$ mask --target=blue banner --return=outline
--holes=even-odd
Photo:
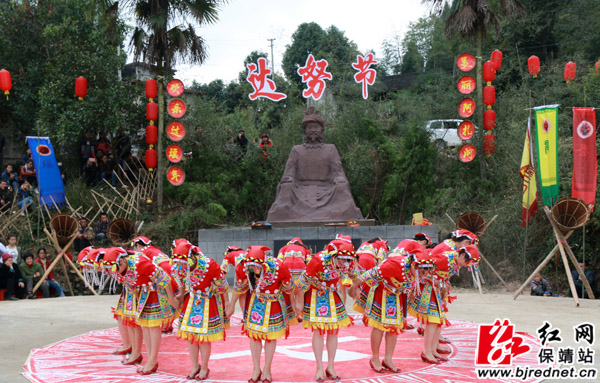
[[[39,189],[40,204],[44,204],[53,210],[55,202],[58,207],[62,207],[66,203],[64,185],[52,145],[48,137],[32,137],[28,136],[26,140],[31,151]]]

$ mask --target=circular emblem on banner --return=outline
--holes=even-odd
[[[178,166],[171,166],[167,171],[167,178],[170,183],[175,186],[179,186],[180,185],[184,182],[185,178],[185,173],[183,169]]]
[[[184,87],[183,83],[179,80],[175,79],[170,81],[169,81],[166,88],[167,88],[167,93],[172,97],[179,97],[184,91]]]
[[[48,145],[41,144],[37,146],[36,151],[36,152],[42,156],[48,156],[52,153]]]
[[[465,145],[460,149],[459,154],[459,159],[463,162],[470,162],[475,158],[476,154],[476,150],[474,146],[469,144],[470,145]]]
[[[551,129],[551,124],[549,120],[548,119],[544,119],[542,126],[543,130],[547,135]]]
[[[465,53],[458,56],[456,63],[458,67],[461,71],[467,72],[471,70],[475,67],[476,63],[475,57],[474,56],[470,54]]]
[[[476,82],[474,78],[470,76],[463,76],[458,82],[457,86],[460,93],[465,94],[469,94],[473,92],[475,90],[476,86]]]
[[[176,118],[180,118],[181,117],[185,114],[186,110],[186,104],[180,99],[175,99],[171,101],[170,101],[167,107],[169,115],[172,117]]]
[[[166,129],[166,132],[168,136],[172,141],[176,141],[176,142],[180,141],[185,137],[186,131],[184,126],[181,122],[177,121],[174,121],[169,124]]]
[[[594,132],[594,128],[592,124],[588,121],[583,120],[578,126],[577,129],[577,133],[580,138],[585,139],[591,136]]]
[[[471,139],[473,136],[475,132],[474,124],[469,121],[465,121],[460,124],[460,125],[457,130],[457,133],[460,139],[465,141]]]
[[[459,105],[459,109],[458,111],[460,116],[464,118],[467,118],[474,114],[475,108],[475,101],[470,98],[464,98]]]
[[[183,152],[182,148],[178,145],[174,144],[167,146],[166,152],[166,156],[170,162],[176,163],[180,162],[183,157]]]

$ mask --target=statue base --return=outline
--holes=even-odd
[[[279,228],[302,227],[349,227],[372,226],[376,225],[375,219],[365,219],[361,220],[351,221],[356,223],[356,225],[349,225],[347,221],[322,221],[300,222],[291,221],[289,222],[269,222],[273,228]]]

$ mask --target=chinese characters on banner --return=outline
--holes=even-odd
[[[177,142],[181,141],[185,137],[186,131],[184,126],[181,122],[176,120],[171,122],[166,129],[166,133],[170,140]],[[187,108],[185,102],[180,99],[173,99],[168,103],[167,110],[171,117],[178,119],[184,116]],[[172,185],[177,186],[181,185],[185,179],[185,172],[180,166],[171,166],[167,171],[167,179]],[[167,147],[165,154],[168,160],[172,163],[178,163],[183,159],[184,155],[182,148],[176,144],[172,144]],[[183,83],[179,80],[174,79],[167,84],[167,93],[172,97],[178,97],[182,95],[184,91]]]
[[[461,139],[465,141],[470,139],[474,136],[475,130],[475,128],[472,122],[468,121],[464,121],[459,125],[458,130],[458,134]]]
[[[456,62],[459,69],[464,72],[467,72],[471,70],[475,67],[476,63],[475,57],[470,54],[466,53],[459,55]]]
[[[324,80],[332,80],[332,74],[327,71],[328,62],[324,59],[316,61],[313,55],[309,54],[305,64],[305,66],[298,68],[297,72],[301,77],[303,82],[308,87],[302,93],[303,97],[307,98],[312,97],[315,101],[321,98],[326,87],[326,84]]]
[[[254,63],[247,63],[248,74],[246,79],[251,85],[254,91],[254,92],[248,95],[251,101],[262,97],[276,102],[286,98],[288,96],[283,93],[276,92],[276,86],[273,80],[267,78],[272,72],[272,70],[266,67],[266,60],[264,57],[258,58],[258,65]]]
[[[470,162],[475,158],[476,154],[476,150],[474,146],[470,144],[466,145],[464,145],[459,151],[459,159],[463,162]]]
[[[469,98],[464,98],[459,105],[459,115],[464,118],[467,118],[473,115],[475,111],[475,107],[476,107],[474,100],[473,100]]]
[[[357,62],[352,64],[352,67],[358,71],[354,76],[355,81],[362,84],[362,95],[363,99],[368,99],[368,85],[373,85],[375,81],[376,77],[376,70],[371,68],[370,69],[371,65],[379,63],[374,58],[374,56],[371,52],[364,57],[360,55],[357,55]]]
[[[476,86],[476,82],[474,78],[470,76],[463,76],[458,82],[457,86],[460,93],[465,94],[469,94],[473,92],[475,90]]]
[[[459,93],[466,95],[471,94],[476,88],[476,81],[472,76],[465,75],[459,79],[457,86]],[[459,69],[464,72],[469,72],[475,67],[476,63],[475,57],[467,53],[463,53],[457,59],[456,64]],[[474,114],[476,105],[473,99],[469,98],[465,98],[460,102],[458,110],[459,115],[463,118],[469,118]],[[468,121],[463,121],[457,129],[457,135],[461,140],[466,141],[472,138],[475,133],[475,128],[472,122]],[[463,162],[470,162],[476,157],[476,151],[474,145],[469,144],[462,146],[459,152],[459,159]]]

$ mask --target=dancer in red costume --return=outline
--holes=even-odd
[[[187,375],[187,379],[206,380],[211,372],[208,367],[211,351],[211,342],[225,339],[225,331],[228,327],[225,322],[224,311],[228,300],[227,283],[217,262],[205,256],[199,248],[186,241],[181,241],[173,250],[173,270],[184,286],[177,299],[184,299],[177,335],[179,339],[187,340],[188,351],[192,362],[192,371]],[[199,352],[203,363],[199,364]]]
[[[369,363],[374,372],[383,373],[388,370],[395,373],[400,372],[393,362],[392,358],[396,346],[398,333],[402,331],[404,322],[404,307],[406,301],[403,297],[414,284],[417,259],[426,257],[426,250],[416,242],[411,240],[401,242],[398,247],[402,248],[401,252],[392,257],[387,258],[382,264],[363,273],[355,282],[351,288],[350,295],[356,299],[354,309],[363,314],[363,322],[373,328],[370,335],[372,356]],[[384,333],[386,341],[384,359],[380,360],[379,351]],[[357,294],[357,289],[360,285],[360,290]]]
[[[462,244],[463,238],[458,236],[450,243],[439,245],[434,248],[429,257],[419,262],[419,268],[427,272],[421,273],[419,282],[420,294],[415,294],[410,300],[409,313],[426,325],[424,335],[424,347],[420,358],[427,363],[438,364],[448,360],[442,353],[449,353],[439,348],[439,339],[442,325],[448,324],[445,313],[444,305],[448,294],[448,282],[451,276],[457,274],[460,268],[466,266],[468,261],[474,258],[479,258],[479,253],[476,246],[472,245],[455,250],[448,250],[447,245]]]
[[[277,258],[279,260],[289,269],[295,286],[297,287],[300,276],[305,269],[307,264],[311,258],[311,252],[309,248],[305,246],[300,238],[296,237],[291,239],[288,243],[279,250]],[[292,307],[297,307],[297,303],[295,301],[295,294],[291,295],[292,303]],[[300,323],[303,319],[299,317],[297,319]]]
[[[229,266],[232,266],[234,270],[242,259],[245,257],[246,251],[236,246],[228,246],[224,254],[224,258],[221,264],[221,268],[224,275],[228,273]]]
[[[432,244],[431,238],[426,234],[424,233],[418,233],[412,238],[425,248],[430,245]]]
[[[137,324],[141,326],[148,359],[143,367],[138,368],[138,372],[143,375],[154,373],[158,367],[157,359],[161,341],[161,325],[169,323],[174,313],[173,308],[178,309],[181,303],[174,297],[171,276],[142,252],[137,251],[126,259],[120,258],[119,271],[127,283],[136,286],[138,292],[137,301]],[[139,247],[140,236],[133,241]]]
[[[289,326],[297,323],[287,295],[294,293],[294,285],[289,270],[283,263],[272,256],[271,249],[265,246],[250,246],[245,257],[236,268],[236,279],[233,296],[227,308],[227,318],[234,313],[235,304],[238,299],[243,300],[245,308],[242,332],[250,338],[250,347],[253,363],[253,371],[248,383],[256,383],[260,381],[262,375],[262,383],[272,383],[271,367],[278,338],[289,336]],[[261,373],[260,359],[263,346],[265,353],[265,362]]]
[[[362,243],[356,253],[358,260],[358,266],[360,273],[363,273],[382,263],[387,253],[390,249],[387,243],[389,242],[377,237]]]
[[[316,370],[315,379],[323,382],[325,375],[334,380],[340,379],[334,368],[334,363],[338,341],[338,329],[351,325],[352,321],[348,315],[337,287],[339,279],[344,276],[354,280],[357,276],[357,258],[350,237],[337,234],[336,239],[328,244],[323,252],[317,253],[308,264],[299,281],[298,288],[304,294],[303,307],[300,300],[296,312],[303,312],[303,326],[313,331],[312,344],[316,362]],[[325,335],[327,335],[328,364],[325,370],[322,361]]]

